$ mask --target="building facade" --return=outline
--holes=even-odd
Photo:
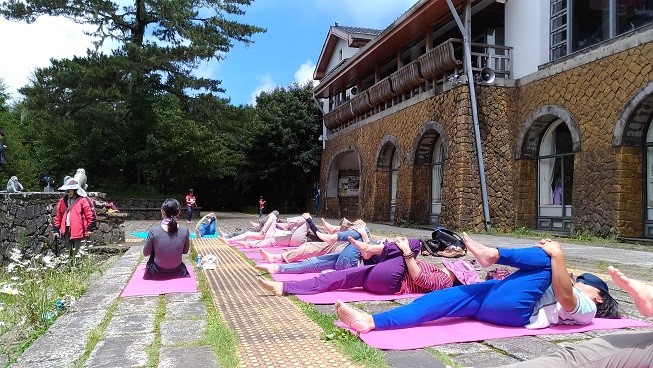
[[[441,224],[456,229],[480,229],[488,225],[504,231],[522,227],[564,233],[588,231],[601,236],[653,237],[653,131],[650,127],[653,106],[653,0],[420,0],[386,29],[379,31],[335,25],[330,29],[316,68],[314,96],[324,109],[324,147],[320,177],[322,211],[328,216],[341,216],[399,223]]]

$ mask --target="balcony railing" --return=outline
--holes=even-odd
[[[436,88],[436,93],[441,93],[444,84],[451,76],[466,73],[461,62],[463,56],[462,39],[449,39],[387,77],[378,82],[366,90],[360,92],[350,100],[344,102],[324,115],[324,125],[332,132],[342,129],[352,124],[382,111],[397,104]],[[488,67],[494,70],[496,78],[510,79],[511,73],[511,47],[478,43],[471,43],[472,73],[479,73],[484,68]]]

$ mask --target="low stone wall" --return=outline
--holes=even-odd
[[[18,247],[26,255],[44,254],[49,248],[49,237],[52,232],[52,218],[56,203],[63,193],[59,192],[46,193],[42,192],[24,192],[20,193],[2,193],[0,199],[0,266],[8,263],[11,249]],[[103,205],[104,199],[104,193],[89,193],[89,197],[94,201],[96,207],[98,227],[91,238],[93,245],[102,245],[125,242],[125,238],[123,221],[127,215],[123,213],[108,213]]]
[[[129,198],[117,198],[113,199],[113,203],[118,207],[121,212],[127,213],[129,219],[140,220],[161,220],[161,215],[160,211],[163,200],[159,199]],[[183,220],[187,218],[187,213],[185,204],[181,201],[181,212],[180,216]],[[196,207],[193,212],[193,219],[199,219],[200,217],[201,207]]]

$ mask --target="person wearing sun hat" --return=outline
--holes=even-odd
[[[67,176],[64,180],[64,185],[57,189],[66,193],[57,203],[53,220],[53,231],[55,236],[63,238],[64,246],[69,248],[69,254],[71,258],[76,254],[80,247],[83,239],[90,237],[97,226],[96,216],[93,203],[88,197],[84,188],[86,185],[86,176],[77,176],[84,183],[79,183],[75,177]]]
[[[383,243],[385,257],[383,261],[377,264],[355,267],[324,273],[318,276],[304,280],[283,282],[278,282],[260,278],[258,280],[261,286],[276,295],[292,294],[297,295],[315,294],[322,292],[360,287],[367,292],[384,295],[423,293],[447,288],[456,285],[466,285],[481,282],[479,275],[472,264],[462,259],[455,262],[443,262],[443,266],[439,267],[433,263],[417,260],[421,244],[419,239],[409,239],[401,237],[393,241],[387,241]]]

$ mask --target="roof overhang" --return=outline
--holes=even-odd
[[[315,98],[326,98],[345,89],[354,83],[357,77],[367,74],[374,70],[376,65],[390,57],[428,30],[434,30],[437,25],[448,19],[453,18],[446,0],[421,0],[412,7],[378,36],[372,40],[344,63],[324,76],[324,71],[320,76],[317,71],[321,65],[317,66],[315,76],[320,82],[313,90]],[[466,0],[451,0],[456,9],[461,9]],[[329,41],[328,37],[323,50],[322,57]]]
[[[372,40],[375,36],[375,35],[357,33],[348,33],[336,26],[331,26],[327,37],[320,54],[314,74],[314,79],[318,80],[323,78],[328,71],[326,70],[332,55],[339,40],[341,39],[345,41],[349,47],[360,48]]]

